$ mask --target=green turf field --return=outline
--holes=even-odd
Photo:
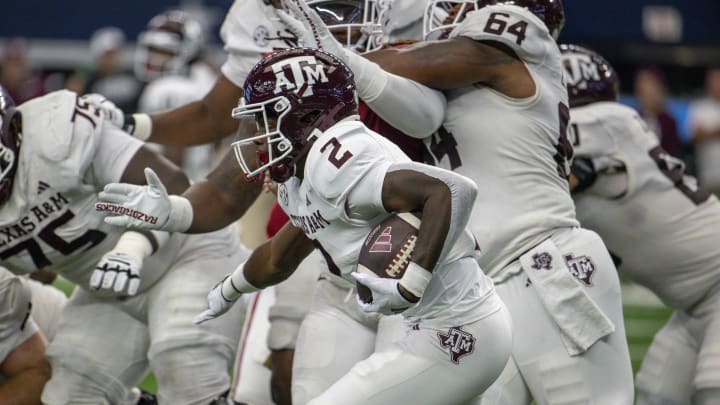
[[[634,373],[637,371],[654,335],[662,326],[670,316],[671,310],[665,307],[650,293],[645,289],[625,283],[623,289],[625,325],[631,359]],[[140,384],[140,388],[153,393],[156,391],[156,383],[152,373]],[[69,295],[75,285],[71,283],[59,277],[54,284]]]

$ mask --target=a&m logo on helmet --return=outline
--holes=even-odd
[[[575,86],[582,88],[587,86],[587,81],[598,81],[602,79],[597,64],[592,59],[590,55],[577,53],[579,54],[566,55],[563,57],[565,68],[566,76],[565,80],[568,85]]]
[[[325,70],[325,65],[319,63],[314,56],[299,56],[291,58],[285,59],[272,65],[272,70],[276,77],[274,94],[279,94],[284,91],[292,90],[301,97],[304,97],[313,95],[312,86],[317,83],[328,83],[328,79]]]

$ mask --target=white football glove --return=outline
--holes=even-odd
[[[400,293],[398,288],[399,280],[393,279],[376,277],[361,273],[355,272],[350,274],[360,283],[364,285],[372,291],[372,301],[368,303],[363,302],[358,295],[357,301],[362,310],[366,312],[378,312],[384,314],[400,313],[404,311],[415,304],[405,299]]]
[[[208,302],[207,309],[195,317],[193,321],[195,324],[199,324],[215,318],[227,312],[233,305],[235,301],[227,298],[223,295],[222,290],[223,283],[231,276],[228,274],[218,283],[214,286],[208,294],[207,299]]]
[[[142,229],[152,229],[173,232],[185,232],[192,223],[193,213],[191,203],[185,198],[178,196],[168,196],[166,189],[156,173],[151,168],[146,168],[144,172],[146,177],[147,185],[143,186],[123,183],[112,183],[105,186],[103,191],[98,194],[99,202],[95,204],[95,210],[105,212],[116,215],[106,217],[105,222],[112,225]]]
[[[113,249],[105,254],[97,265],[91,276],[89,284],[90,288],[96,290],[100,289],[113,291],[117,293],[127,292],[131,297],[137,293],[141,281],[140,274],[144,258],[153,253],[153,246],[147,236],[135,231],[127,231],[122,235]]]
[[[119,128],[123,128],[124,123],[124,112],[120,109],[111,101],[106,98],[102,95],[97,93],[89,93],[80,97],[80,100],[88,103],[99,109],[102,113],[106,121],[108,121],[113,125]]]
[[[285,4],[287,9],[289,9],[293,15],[305,28],[300,32],[301,36],[292,29],[298,29],[290,27],[293,23],[285,22],[282,14],[278,12],[279,16],[292,32],[299,36],[303,41],[303,45],[310,47],[321,49],[336,56],[347,63],[348,59],[346,52],[351,52],[344,48],[342,44],[334,37],[319,15],[311,8],[306,4],[305,0],[286,0]]]
[[[111,290],[117,293],[124,291],[127,286],[127,294],[131,296],[136,295],[140,282],[140,272],[142,265],[142,261],[138,261],[134,256],[121,252],[108,252],[101,259],[93,273],[90,280],[90,287],[96,290],[100,289],[107,290]]]

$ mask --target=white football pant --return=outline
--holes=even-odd
[[[720,287],[716,289],[690,311],[675,311],[664,327],[656,334],[639,370],[636,380],[638,401],[639,405],[661,404],[665,405],[698,404],[720,404]]]
[[[563,257],[570,255],[574,257],[587,256],[594,264],[591,286],[580,283],[590,297],[615,326],[615,331],[594,343],[587,351],[577,356],[570,356],[561,339],[558,327],[545,308],[528,276],[523,272],[496,286],[496,291],[505,303],[511,313],[514,327],[514,335],[511,359],[503,372],[495,383],[482,397],[482,405],[529,405],[533,399],[537,405],[562,404],[582,404],[629,405],[633,403],[633,379],[623,320],[620,285],[616,269],[604,244],[596,233],[579,228],[572,228],[554,233],[552,238]]]
[[[162,278],[146,291],[137,296],[124,299],[98,299],[78,287],[67,305],[55,340],[49,345],[47,353],[53,370],[52,377],[43,391],[42,402],[48,405],[73,404],[135,404],[137,393],[132,390],[152,369],[158,384],[157,398],[161,405],[206,404],[230,388],[230,370],[240,330],[243,308],[239,304],[222,317],[198,326],[193,324],[193,318],[207,307],[207,292],[226,274],[248,257],[247,249],[228,251],[217,246],[227,247],[227,243],[218,242],[211,233],[184,244],[181,257]]]

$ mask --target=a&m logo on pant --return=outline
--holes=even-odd
[[[549,253],[545,252],[540,252],[542,253],[537,253],[532,256],[533,263],[531,267],[537,270],[543,269],[546,270],[551,270],[552,261],[552,257]]]
[[[566,262],[571,273],[575,278],[583,283],[587,286],[592,286],[592,278],[596,268],[592,260],[587,256],[574,257],[571,255],[566,255],[565,258]]]
[[[437,334],[441,345],[449,350],[450,358],[454,363],[459,364],[460,358],[472,353],[474,351],[475,339],[472,334],[462,330],[460,327],[451,327],[447,333],[438,332]]]

